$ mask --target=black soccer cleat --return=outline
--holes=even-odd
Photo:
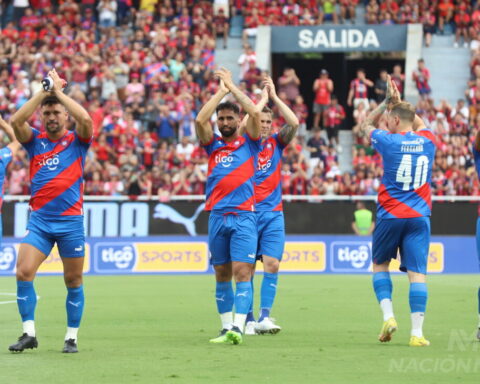
[[[30,336],[26,333],[23,333],[21,337],[19,337],[18,342],[9,346],[9,351],[16,352],[23,352],[24,349],[30,349],[37,348],[38,346],[38,342],[36,338],[37,337]]]
[[[77,353],[78,351],[77,345],[74,339],[69,339],[65,341],[64,347],[62,351],[64,353]]]

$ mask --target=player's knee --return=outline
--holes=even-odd
[[[17,281],[31,281],[34,279],[35,275],[34,271],[29,270],[29,269],[24,267],[18,266],[16,272],[16,277]]]
[[[263,259],[264,271],[268,273],[278,273],[280,264],[280,262],[278,259],[271,257],[265,257],[264,255]]]
[[[234,272],[235,281],[238,282],[243,282],[250,281],[252,277],[252,268],[250,265],[246,265],[235,269]]]
[[[68,273],[67,272],[64,276],[65,285],[70,288],[75,288],[81,286],[83,282],[82,273],[72,272]]]

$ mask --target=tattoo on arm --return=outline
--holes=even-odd
[[[289,144],[295,136],[296,132],[296,130],[291,126],[287,124],[285,124],[282,128],[279,133],[279,135],[281,139],[284,144]]]

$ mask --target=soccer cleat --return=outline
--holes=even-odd
[[[65,341],[63,350],[61,351],[64,353],[77,353],[78,351],[77,345],[74,339],[69,339]]]
[[[19,337],[18,342],[9,346],[9,351],[16,352],[23,352],[24,349],[30,349],[37,348],[38,346],[38,342],[36,338],[37,337],[30,336],[26,333],[23,333],[21,337]]]
[[[228,342],[226,335],[227,331],[228,333],[228,329],[225,329],[225,328],[221,330],[218,336],[214,338],[209,340],[210,343],[220,344],[223,343],[228,343]]]
[[[255,329],[258,334],[276,334],[281,331],[281,327],[276,324],[275,325],[274,319],[267,317],[265,317],[262,321],[257,323]]]
[[[228,342],[235,345],[240,344],[244,341],[243,340],[242,333],[238,327],[234,326],[233,326],[231,330],[229,330],[226,334],[227,342]]]
[[[409,344],[409,346],[416,347],[420,347],[429,346],[430,344],[430,342],[423,337],[411,336]]]
[[[254,321],[250,321],[246,323],[245,330],[245,335],[256,335],[256,322]]]
[[[392,317],[385,321],[384,322],[381,331],[380,336],[379,334],[378,340],[381,342],[388,342],[392,339],[392,335],[398,328],[398,326],[396,320]]]

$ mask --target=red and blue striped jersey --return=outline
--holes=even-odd
[[[221,213],[244,211],[254,211],[255,205],[254,186],[255,170],[258,154],[261,148],[260,139],[254,140],[247,134],[239,137],[235,140],[227,143],[219,135],[215,134],[210,143],[203,145],[209,155],[208,170],[208,174],[206,186],[206,203],[205,210]]]
[[[480,178],[480,152],[475,149],[475,145],[473,145],[473,152],[475,164],[475,166],[477,173],[479,180]]]
[[[11,162],[12,158],[12,152],[9,147],[5,147],[0,150],[0,211],[1,213],[1,208],[3,204],[4,185],[4,181],[6,173],[6,169],[8,165]],[[1,227],[1,222],[0,225]]]
[[[258,158],[258,163],[256,173],[255,185],[256,211],[283,211],[282,200],[281,175],[282,159],[282,152],[285,146],[277,133],[269,137],[262,142],[262,148]]]
[[[83,215],[83,173],[86,154],[92,140],[80,138],[74,131],[69,131],[61,139],[54,141],[50,140],[45,132],[32,129],[33,133],[31,139],[27,142],[22,144],[29,154],[30,160],[30,177],[31,187],[30,210],[41,213],[58,216]]]
[[[350,89],[354,89],[354,98],[368,98],[368,90],[367,86],[363,81],[356,78],[351,81],[350,85]]]
[[[382,155],[384,173],[378,193],[377,218],[383,219],[398,218],[407,218],[427,216],[431,216],[431,176],[435,153],[435,138],[431,131],[427,129],[415,132],[408,132],[400,134],[393,134],[383,130],[377,129],[372,132],[371,139],[373,147]]]

